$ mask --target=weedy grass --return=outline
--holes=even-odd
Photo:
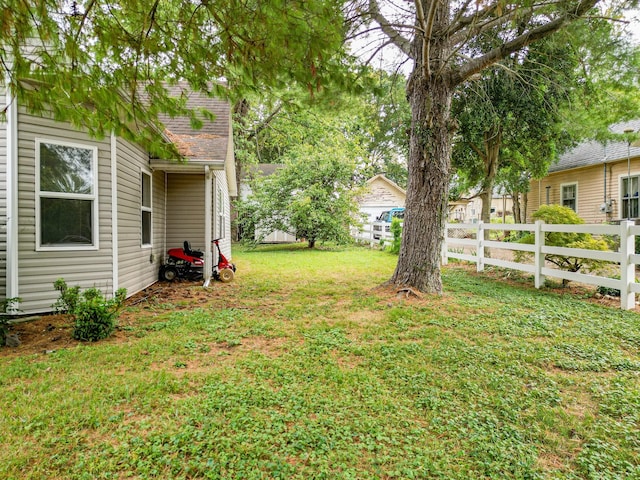
[[[224,292],[205,304],[176,308],[166,303],[152,311],[133,308],[139,320],[128,326],[127,342],[90,344],[45,355],[0,359],[0,478],[21,479],[201,478],[238,479],[289,478],[309,479],[420,478],[607,479],[640,478],[640,318],[636,313],[598,306],[551,291],[504,283],[454,267],[444,270],[444,296],[401,300],[378,286],[393,273],[395,256],[361,248],[310,249],[277,246],[234,252],[238,271],[234,284],[212,286]]]

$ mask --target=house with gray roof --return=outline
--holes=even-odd
[[[605,143],[594,141],[585,141],[559,157],[559,161],[549,168],[547,176],[539,180],[532,180],[528,200],[528,221],[531,221],[531,215],[543,204],[560,204],[573,209],[587,223],[601,223],[627,219],[640,219],[640,133],[640,119],[613,125],[610,129],[617,134],[628,133],[630,141],[612,141]]]
[[[61,276],[70,286],[97,287],[110,297],[120,287],[132,295],[157,281],[160,267],[169,248],[182,246],[184,240],[190,240],[192,248],[205,250],[205,282],[210,280],[213,257],[210,240],[222,237],[221,248],[226,256],[231,257],[229,197],[237,195],[230,106],[227,102],[189,91],[184,84],[171,87],[171,95],[189,95],[188,106],[206,109],[215,114],[215,121],[206,120],[200,130],[194,130],[186,118],[162,118],[166,130],[157,132],[164,142],[173,142],[182,158],[153,158],[143,146],[113,135],[99,140],[69,124],[29,113],[9,92],[0,91],[0,109],[7,109],[6,121],[0,124],[0,299],[20,297],[19,311],[26,314],[48,312],[58,296],[52,285]]]

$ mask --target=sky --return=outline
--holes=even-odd
[[[640,10],[635,10],[627,13],[626,18],[630,22],[628,25],[628,29],[633,36],[636,43],[640,45]]]

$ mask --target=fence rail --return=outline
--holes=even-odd
[[[522,271],[533,275],[535,287],[539,288],[544,284],[545,276],[620,290],[620,305],[622,309],[631,309],[635,307],[636,294],[640,292],[640,284],[636,283],[635,267],[640,263],[640,255],[635,254],[635,237],[640,235],[640,227],[629,221],[621,221],[619,225],[589,224],[583,225],[549,224],[539,221],[534,224],[486,224],[482,222],[470,224],[460,224],[446,223],[442,250],[442,264],[446,265],[449,259],[456,259],[476,263],[478,271],[483,271],[486,265]],[[545,245],[545,234],[554,232],[565,233],[585,233],[597,236],[607,235],[618,239],[619,251],[605,251],[549,246]],[[561,270],[547,266],[545,255],[556,255],[603,261],[617,267],[619,278],[612,278],[591,274]],[[374,245],[391,243],[393,236],[388,232],[375,232],[370,224],[353,230],[352,234],[356,240]],[[491,232],[501,232],[505,233],[514,231],[529,232],[534,234],[535,244],[528,244],[486,239],[491,237]],[[514,252],[521,251],[532,255],[534,263],[525,263],[487,255],[487,249],[499,249]]]

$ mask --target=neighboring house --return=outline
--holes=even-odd
[[[270,176],[277,170],[283,167],[283,164],[259,164],[249,168],[241,177],[239,188],[239,195],[242,200],[246,200],[252,193],[250,182],[251,178],[257,176]],[[262,243],[292,243],[297,241],[296,236],[283,231],[277,230],[267,234],[262,241]],[[239,239],[246,238],[247,234],[253,239],[259,237],[261,233],[259,230],[254,232],[239,232]]]
[[[157,134],[174,143],[188,162],[179,162],[175,159],[153,159],[141,146],[115,136],[98,140],[67,124],[27,113],[20,105],[20,101],[3,91],[0,96],[0,108],[7,108],[6,123],[0,124],[0,298],[21,297],[18,307],[24,314],[50,311],[59,294],[53,288],[53,282],[62,276],[70,286],[97,287],[109,296],[121,286],[131,295],[154,283],[168,248],[181,246],[184,240],[189,240],[193,248],[207,249],[206,277],[210,277],[212,257],[209,242],[222,236],[221,249],[230,256],[230,221],[229,196],[236,194],[234,158],[229,104],[190,92],[188,106],[205,108],[217,114],[215,122],[206,122],[201,130],[192,130],[187,118],[165,119],[166,132]],[[172,87],[172,94],[180,95],[182,86]]]
[[[405,207],[406,191],[382,174],[378,174],[366,182],[366,193],[359,198],[358,202],[362,213],[367,215],[368,219],[365,223],[372,223],[382,212],[394,207]],[[469,223],[476,222],[480,219],[482,203],[480,198],[476,197],[471,199],[449,202],[449,221]],[[503,213],[507,215],[511,214],[513,205],[510,196],[494,195],[492,199],[492,208],[491,213],[492,217],[502,217]]]
[[[628,218],[633,219],[640,218],[639,194],[640,174],[640,145],[637,141],[629,143],[624,141],[611,142],[604,144],[594,141],[588,141],[582,143],[560,157],[558,162],[550,167],[547,176],[539,180],[533,180],[528,196],[527,221],[532,222],[531,214],[544,204],[560,204],[573,209],[587,223],[599,223],[615,221]],[[639,132],[640,128],[640,119],[614,125],[610,129],[617,134],[627,131]]]
[[[482,200],[477,196],[467,200],[462,199],[449,202],[449,213],[448,222],[471,223],[476,223],[480,220],[482,209]],[[507,216],[513,214],[513,202],[510,195],[501,195],[493,193],[491,205],[491,218],[503,219]]]
[[[360,211],[369,218],[365,222],[372,223],[383,211],[387,211],[394,207],[405,207],[406,191],[382,174],[378,174],[367,181],[365,187],[365,193],[359,197],[358,202],[360,206]]]

